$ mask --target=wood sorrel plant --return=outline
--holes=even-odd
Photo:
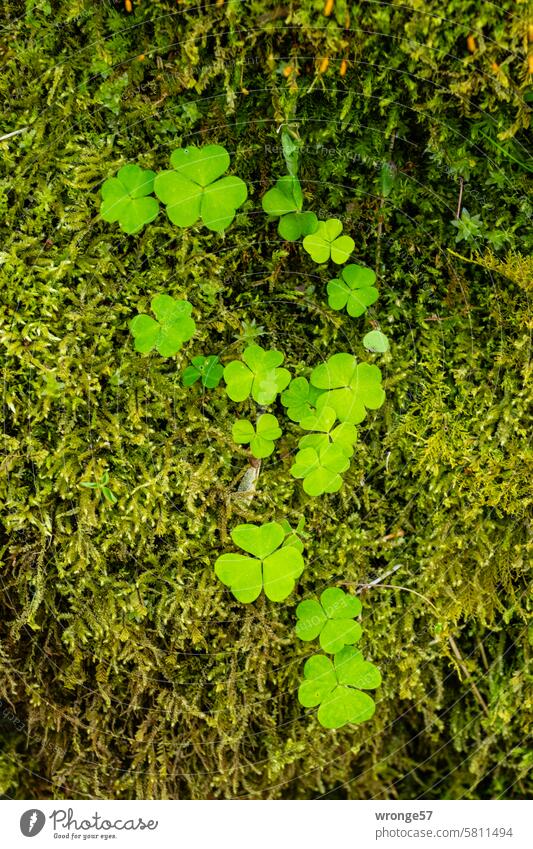
[[[337,352],[303,376],[293,378],[284,364],[284,353],[248,343],[240,357],[223,365],[216,354],[194,356],[182,376],[185,387],[200,381],[205,389],[215,389],[223,378],[227,396],[237,404],[252,399],[259,407],[255,421],[236,419],[231,432],[236,444],[248,444],[257,478],[261,459],[271,455],[282,432],[277,416],[266,409],[279,401],[290,419],[304,431],[290,472],[311,498],[339,491],[356,449],[357,429],[369,410],[377,410],[385,400],[378,366],[357,360],[350,352]],[[172,169],[156,174],[128,164],[102,186],[101,218],[118,224],[127,234],[135,234],[157,217],[161,200],[171,221],[181,227],[201,223],[212,231],[225,232],[248,195],[245,183],[236,176],[225,175],[230,166],[229,154],[221,145],[175,149],[170,158]],[[361,638],[360,599],[336,587],[328,587],[318,599],[302,600],[297,609],[296,636],[307,642],[317,639],[324,654],[315,654],[307,660],[297,698],[304,707],[318,707],[318,720],[326,729],[366,721],[374,714],[375,702],[365,691],[380,686],[381,674],[353,645]],[[263,210],[277,222],[279,235],[287,241],[303,240],[303,248],[317,264],[344,266],[327,285],[328,304],[334,310],[345,310],[353,318],[363,315],[378,297],[373,270],[348,261],[355,246],[352,237],[342,234],[342,224],[337,218],[319,221],[314,213],[303,209],[304,197],[298,177],[299,150],[293,134],[284,127],[281,141],[289,175],[281,176],[262,199]],[[285,519],[258,524],[239,524],[230,534],[236,550],[219,555],[214,565],[215,574],[240,603],[253,603],[263,592],[270,601],[281,602],[293,592],[304,567],[303,518],[294,530]],[[157,293],[150,302],[154,317],[143,313],[134,317],[129,325],[137,352],[147,354],[154,350],[164,357],[173,357],[196,332],[190,303]],[[371,331],[363,340],[368,351],[381,352],[388,350],[388,339],[378,331]]]

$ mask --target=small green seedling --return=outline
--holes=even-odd
[[[108,486],[109,480],[109,473],[106,471],[102,476],[99,481],[93,482],[81,482],[80,485],[85,488],[95,489],[99,491],[109,503],[116,504],[118,500],[116,496]]]
[[[289,522],[284,519],[280,523],[287,535],[283,543],[283,546],[290,545],[294,545],[302,554],[304,547],[302,537],[308,538],[309,534],[304,530],[305,526],[305,517],[301,516],[297,524],[296,528],[293,529]]]
[[[170,357],[174,355],[181,349],[182,345],[192,337],[196,328],[195,321],[191,318],[192,306],[187,300],[177,300],[165,294],[160,294],[153,297],[151,303],[151,308],[157,319],[145,314],[140,314],[134,317],[130,323],[129,328],[135,340],[135,349],[141,353],[149,353],[153,348],[163,357]]]
[[[200,379],[204,388],[212,389],[217,387],[222,377],[224,369],[216,355],[211,355],[206,357],[202,356],[193,357],[191,361],[192,364],[185,369],[182,376],[183,386],[190,387]]]
[[[353,620],[361,614],[361,602],[357,597],[350,595],[339,588],[328,588],[320,595],[320,601],[313,599],[302,601],[298,606],[296,612],[297,618],[296,633],[301,640],[310,641],[319,637],[320,647],[327,653],[336,654],[346,645],[354,645],[361,637],[362,629],[359,623]]]
[[[289,384],[291,377],[290,373],[287,369],[279,367],[284,360],[284,356],[281,352],[274,350],[265,351],[261,346],[255,344],[246,348],[242,356],[242,361],[232,361],[224,368],[224,379],[226,383],[226,391],[231,400],[238,402],[244,401],[250,396],[260,405],[267,405],[273,403],[276,397]]]
[[[273,601],[281,601],[288,597],[293,590],[297,579],[304,569],[304,560],[297,546],[293,544],[282,545],[287,535],[284,526],[276,521],[259,526],[250,524],[237,525],[230,533],[235,545],[252,555],[252,557],[236,553],[222,554],[215,563],[215,573],[224,585],[228,586],[237,600],[244,603],[249,603],[257,599],[263,588],[267,598]]]
[[[303,241],[303,246],[315,263],[320,264],[327,262],[330,258],[335,263],[340,265],[347,262],[355,246],[354,240],[348,236],[340,236],[343,226],[340,220],[333,218],[326,221],[319,221],[315,232],[305,237]]]
[[[101,215],[104,220],[111,223],[118,222],[122,230],[130,235],[137,233],[148,223],[154,220],[159,212],[159,202],[153,197],[148,197],[153,193],[155,173],[150,170],[145,170],[134,164],[129,164],[122,167],[116,176],[105,181],[101,189],[102,199],[100,210]]]
[[[378,291],[375,287],[376,273],[371,269],[355,264],[349,264],[342,270],[341,277],[330,280],[327,286],[329,306],[335,310],[341,310],[345,308],[351,317],[357,317],[363,314],[367,308],[378,299]]]
[[[378,688],[382,682],[379,670],[371,663],[364,660],[361,653],[352,646],[346,646],[334,655],[333,662],[324,655],[315,655],[308,659],[304,667],[304,682],[299,686],[298,696],[300,703],[307,708],[319,705],[317,720],[326,728],[339,728],[347,724],[355,724],[363,722],[371,718],[375,711],[375,701],[361,690]]]
[[[297,178],[293,176],[286,176],[279,179],[273,188],[266,193],[262,200],[263,210],[268,214],[279,218],[278,229],[280,236],[288,241],[295,241],[304,236],[314,233],[318,225],[317,216],[311,212],[302,212],[303,200],[303,195],[300,184]]]
[[[292,380],[288,388],[282,393],[280,398],[282,405],[287,408],[287,414],[290,419],[295,422],[300,422],[303,417],[312,414],[316,408],[316,401],[322,391],[310,385],[306,378],[302,377],[297,377]]]
[[[239,420],[233,425],[232,434],[234,441],[239,444],[249,444],[251,452],[255,458],[262,459],[268,457],[274,452],[274,442],[282,435],[282,431],[275,416],[268,413],[258,416],[256,428],[249,420]]]
[[[381,331],[374,330],[367,333],[363,338],[363,346],[369,351],[375,353],[384,353],[388,351],[390,347],[388,339]]]
[[[311,374],[311,384],[319,389],[326,390],[317,400],[317,411],[320,412],[325,406],[332,407],[340,421],[356,424],[362,421],[366,415],[366,409],[378,409],[385,401],[385,394],[381,386],[381,371],[377,366],[358,362],[354,356],[347,353],[339,353],[332,356],[325,362],[316,367]]]
[[[332,444],[338,445],[348,458],[354,454],[354,446],[357,440],[357,431],[354,425],[348,422],[344,422],[333,428],[337,418],[335,411],[330,407],[325,407],[318,413],[303,417],[300,422],[301,429],[314,432],[301,438],[298,446],[302,449],[310,447],[314,448],[319,452]]]
[[[341,474],[349,468],[350,462],[343,449],[338,445],[333,444],[318,450],[312,447],[306,447],[298,451],[290,471],[293,477],[303,480],[303,489],[310,496],[319,496],[325,493],[333,493],[338,491],[342,485]]]
[[[230,157],[225,148],[219,145],[207,145],[201,148],[191,147],[175,150],[170,157],[173,170],[163,171],[156,176],[154,186],[157,197],[165,204],[168,216],[172,223],[182,227],[192,226],[200,219],[208,229],[222,233],[233,221],[237,208],[243,204],[247,197],[247,188],[243,180],[235,176],[220,177],[230,166]]]

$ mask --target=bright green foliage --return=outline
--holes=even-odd
[[[292,380],[289,386],[281,395],[280,401],[287,409],[287,414],[290,419],[295,422],[299,422],[305,416],[312,414],[316,408],[316,401],[322,391],[310,384],[306,378],[302,377],[297,377]]]
[[[381,331],[374,330],[367,333],[363,338],[363,344],[366,349],[374,353],[384,353],[389,350],[390,347],[388,339]]]
[[[341,488],[342,482],[341,474],[349,468],[350,461],[342,447],[334,443],[329,446],[317,449],[312,447],[303,448],[296,453],[295,461],[290,470],[294,478],[303,478],[303,488],[308,495],[315,496],[336,492]]]
[[[237,208],[243,204],[247,197],[247,188],[243,180],[234,176],[220,177],[230,166],[230,158],[225,148],[219,145],[207,145],[201,148],[191,147],[175,150],[171,156],[171,164],[174,170],[164,171],[156,176],[154,186],[156,195],[166,206],[168,216],[171,222],[182,227],[192,226],[200,219],[208,229],[219,232],[224,231],[233,221]]]
[[[274,415],[266,413],[258,416],[256,427],[248,420],[239,420],[233,425],[232,434],[234,441],[240,444],[250,444],[250,448],[252,455],[259,459],[265,458],[271,455],[274,449],[274,441],[282,435],[282,431],[278,424],[278,420]]]
[[[183,385],[189,387],[201,379],[202,385],[206,388],[211,389],[217,387],[222,377],[224,369],[216,355],[198,356],[192,358],[191,365],[184,370],[182,378]]]
[[[257,345],[251,345],[244,350],[242,357],[242,361],[232,361],[224,368],[224,379],[226,383],[226,391],[231,400],[238,402],[243,401],[250,396],[260,405],[267,405],[273,403],[277,395],[289,384],[291,378],[289,370],[280,367],[284,359],[284,355],[280,352],[275,350],[268,351]]]
[[[335,263],[340,265],[345,263],[349,258],[355,246],[353,239],[348,236],[341,236],[342,228],[342,222],[338,219],[333,218],[326,221],[319,221],[314,233],[305,237],[303,241],[303,247],[310,255],[314,262],[321,264],[327,262],[330,258]]]
[[[353,620],[361,613],[361,601],[355,596],[350,595],[339,588],[328,588],[321,593],[320,602],[315,599],[309,599],[301,602],[298,606],[296,612],[297,617],[296,634],[304,641],[310,641],[319,637],[320,646],[325,652],[334,654],[341,650],[345,645],[352,645],[360,639],[362,632],[361,625]]]
[[[81,482],[80,486],[91,489],[95,489],[99,491],[109,503],[114,504],[119,500],[108,486],[109,480],[109,473],[106,471],[102,476],[98,482]]]
[[[154,349],[163,357],[170,357],[175,355],[186,341],[192,337],[196,328],[195,321],[191,318],[192,306],[187,300],[177,300],[165,294],[159,294],[152,298],[151,307],[157,319],[145,314],[139,314],[130,321],[129,328],[135,340],[135,349],[141,353],[148,353]]]
[[[332,443],[339,446],[347,457],[351,457],[354,451],[354,446],[357,440],[357,431],[354,425],[349,422],[343,422],[334,427],[337,417],[335,411],[330,407],[324,406],[318,414],[303,417],[300,422],[302,429],[315,432],[302,437],[299,442],[299,448],[313,447],[318,451],[328,446]]]
[[[381,685],[381,673],[372,663],[364,661],[361,652],[348,645],[335,654],[333,661],[323,655],[315,655],[308,659],[304,667],[304,682],[299,686],[298,697],[300,702],[305,708],[320,705],[318,712],[318,721],[326,728],[338,728],[344,725],[361,723],[371,718],[376,710],[374,700],[367,694],[360,691],[367,689],[375,689]]]
[[[326,362],[316,367],[311,374],[311,383],[319,389],[326,390],[317,400],[317,409],[319,413],[325,406],[332,407],[341,422],[359,423],[366,417],[366,409],[378,409],[384,402],[385,394],[381,386],[381,372],[377,366],[358,362],[354,356],[346,353],[333,354]]]
[[[118,222],[122,230],[130,235],[137,233],[148,223],[152,221],[157,217],[159,210],[159,202],[154,198],[148,196],[153,193],[155,175],[153,171],[143,169],[135,164],[127,164],[119,170],[117,176],[106,180],[101,188],[102,198],[100,213],[103,219],[108,222]]]
[[[330,280],[327,287],[329,305],[332,309],[341,310],[345,308],[350,316],[357,317],[363,314],[367,308],[378,299],[378,291],[374,286],[376,275],[372,269],[355,264],[350,264],[342,269],[341,277]]]
[[[254,556],[251,557],[236,553],[222,554],[215,563],[215,572],[222,583],[228,586],[237,600],[246,603],[254,601],[264,588],[265,596],[273,601],[281,601],[288,597],[293,590],[297,579],[304,569],[303,557],[297,546],[293,544],[282,545],[287,534],[284,526],[277,522],[270,522],[261,526],[249,524],[238,525],[230,533],[235,545]]]
[[[284,519],[280,523],[287,535],[283,543],[284,546],[289,545],[295,546],[302,554],[304,547],[302,537],[309,537],[309,534],[304,531],[305,525],[305,517],[301,515],[295,528],[293,529],[288,520]]]
[[[456,229],[455,243],[458,243],[464,240],[466,242],[475,241],[483,236],[483,224],[479,214],[471,215],[467,209],[463,207],[460,217],[453,219],[451,223]]]
[[[302,212],[303,195],[299,181],[295,176],[286,176],[279,179],[273,188],[266,193],[262,200],[263,210],[268,214],[279,218],[278,229],[280,236],[289,241],[295,241],[302,237],[312,233],[317,229],[318,223],[316,215],[311,212]]]

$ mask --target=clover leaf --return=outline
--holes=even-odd
[[[306,641],[312,640],[319,636],[320,647],[326,652],[334,654],[341,650],[345,645],[352,645],[360,639],[362,632],[361,625],[353,620],[361,613],[361,603],[357,597],[349,595],[339,588],[328,588],[320,595],[320,602],[315,599],[303,600],[298,606],[296,612],[298,620],[296,627],[296,633],[301,640]]]
[[[318,452],[332,443],[338,445],[348,458],[354,454],[354,446],[357,440],[357,431],[354,425],[348,422],[341,423],[337,427],[333,427],[337,419],[335,411],[330,407],[324,406],[320,413],[308,415],[302,418],[300,422],[301,429],[315,432],[302,437],[299,442],[300,449],[310,447],[315,448]]]
[[[304,682],[299,686],[298,696],[300,703],[305,707],[319,706],[317,718],[321,725],[330,729],[343,727],[343,725],[361,723],[371,718],[376,710],[374,700],[361,690],[378,688],[382,682],[379,670],[371,663],[364,660],[361,653],[349,644],[334,655],[333,662],[324,655],[315,655],[308,659],[304,667]]]
[[[374,353],[384,353],[389,350],[390,345],[387,336],[380,331],[376,330],[367,333],[363,338],[363,344],[366,349]]]
[[[259,416],[255,429],[251,422],[247,420],[242,420],[238,421],[233,425],[232,434],[234,441],[239,444],[250,444],[250,449],[253,456],[259,459],[265,458],[271,455],[274,449],[274,441],[282,435],[282,431],[275,416],[267,413]]]
[[[196,328],[195,321],[191,318],[192,306],[187,300],[177,300],[165,294],[153,296],[151,303],[151,308],[155,315],[157,320],[146,314],[139,314],[130,321],[129,328],[135,340],[135,350],[146,354],[155,348],[162,357],[172,357],[194,334]]]
[[[313,370],[310,380],[313,386],[326,391],[317,398],[317,411],[320,412],[325,406],[333,408],[340,422],[349,422],[355,424],[362,421],[366,414],[366,409],[378,409],[384,402],[385,394],[381,386],[381,371],[377,366],[358,362],[354,356],[347,353],[339,353],[332,356]]]
[[[305,237],[302,244],[304,248],[315,262],[319,264],[327,262],[330,258],[336,264],[344,264],[350,256],[355,246],[353,239],[348,236],[340,236],[343,228],[340,220],[333,218],[326,221],[319,221],[315,232]]]
[[[217,387],[223,375],[223,367],[220,363],[216,355],[198,356],[191,359],[192,364],[185,369],[182,376],[182,381],[184,386],[189,387],[201,379],[202,385],[206,388],[211,389]]]
[[[349,460],[342,448],[338,445],[332,444],[318,450],[313,447],[305,447],[296,454],[295,461],[290,471],[294,478],[303,478],[303,489],[309,496],[317,496],[327,493],[333,493],[338,491],[342,484],[341,473],[347,470],[349,466]]]
[[[254,556],[251,557],[236,553],[222,554],[215,563],[215,573],[224,585],[228,586],[237,600],[246,603],[254,601],[264,588],[265,596],[273,601],[281,601],[288,597],[294,588],[296,579],[300,576],[304,568],[303,556],[295,544],[282,545],[286,536],[285,528],[279,522],[271,522],[260,526],[249,524],[238,525],[230,533],[235,545]]]
[[[155,176],[154,187],[157,197],[165,204],[168,216],[172,223],[182,227],[194,225],[200,218],[207,228],[217,232],[223,232],[233,221],[237,209],[247,199],[247,186],[239,177],[231,176],[220,177],[229,168],[230,160],[228,152],[221,145],[207,145],[201,148],[191,147],[175,150],[170,157],[173,170],[164,171]]]
[[[232,361],[224,368],[224,379],[226,383],[226,391],[231,400],[238,402],[243,401],[250,396],[260,405],[267,405],[273,403],[277,395],[289,384],[291,378],[289,370],[279,367],[285,358],[281,352],[274,350],[265,351],[261,346],[255,344],[246,348],[242,356],[243,361]]]
[[[367,308],[378,299],[378,291],[374,286],[376,275],[373,270],[356,264],[349,264],[342,270],[341,279],[336,278],[329,281],[327,288],[329,305],[332,309],[341,310],[345,307],[350,316],[357,317],[363,314]]]
[[[287,408],[287,415],[292,421],[299,422],[303,417],[311,414],[315,409],[316,401],[322,391],[310,385],[306,378],[302,377],[297,377],[292,380],[289,387],[282,393],[280,398],[282,405]]]
[[[104,182],[101,189],[102,199],[100,210],[103,220],[113,223],[118,221],[122,230],[131,236],[156,218],[159,212],[159,202],[154,198],[150,196],[154,189],[154,181],[155,173],[150,170],[145,170],[134,164],[129,164],[124,166],[118,171],[117,176],[109,179]]]
[[[316,230],[318,223],[316,215],[311,212],[302,212],[303,196],[299,180],[294,176],[286,176],[279,179],[273,188],[266,193],[262,200],[263,210],[268,214],[279,218],[278,231],[281,237],[289,241],[296,241],[301,237],[312,233]]]
[[[309,537],[308,533],[304,531],[305,523],[305,519],[302,515],[299,520],[296,527],[294,530],[287,520],[282,520],[281,524],[286,534],[283,546],[292,545],[296,547],[301,552],[303,552],[304,546],[301,537]]]

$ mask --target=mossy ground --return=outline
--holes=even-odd
[[[410,1],[397,5],[335,2],[333,15],[324,17],[322,0],[282,7],[270,2],[198,4],[144,1],[128,16],[120,3],[6,1],[0,88],[9,106],[1,133],[29,128],[1,143],[3,233],[0,254],[3,381],[0,698],[0,792],[19,798],[473,798],[530,796],[531,592],[527,529],[531,460],[527,437],[531,271],[525,134],[529,125],[526,2]],[[223,394],[182,389],[180,375],[190,353],[236,354],[253,321],[296,373],[343,348],[369,360],[359,340],[378,321],[393,347],[382,359],[388,402],[362,427],[355,460],[339,495],[308,500],[288,472],[296,430],[288,426],[279,455],[262,470],[257,494],[244,516],[250,520],[307,516],[307,571],[285,604],[238,605],[214,576],[212,565],[238,512],[227,515],[226,496],[247,460],[230,438],[236,411]],[[99,186],[126,161],[162,169],[175,146],[218,141],[231,150],[232,168],[249,185],[249,200],[224,239],[201,228],[179,231],[162,215],[135,238],[98,218]],[[384,672],[375,719],[361,727],[329,732],[299,706],[295,694],[308,647],[293,636],[297,600],[328,585],[365,585],[398,564],[394,576],[363,593],[364,651]],[[307,205],[322,216],[338,216],[356,241],[356,258],[379,270],[380,299],[364,319],[354,321],[329,309],[324,295],[327,278],[300,249],[281,242],[261,211],[260,196],[284,170],[277,127],[293,120],[303,141],[301,174]],[[198,334],[176,361],[135,355],[126,324],[159,290],[191,300]],[[461,194],[461,204],[482,223],[471,239],[456,244],[453,221]],[[107,470],[119,503],[110,505],[79,485]],[[383,162],[393,162],[394,188],[384,198],[380,176]]]

